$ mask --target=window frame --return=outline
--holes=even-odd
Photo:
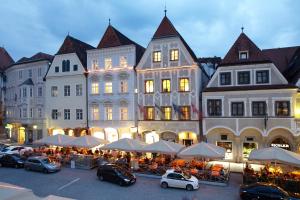
[[[232,78],[232,72],[230,71],[221,71],[223,72],[219,72],[219,85],[222,86],[232,86],[232,81],[233,83]],[[225,84],[222,84],[222,78],[223,76],[222,75],[229,75],[229,82],[230,83],[226,84],[226,76],[225,77]]]
[[[171,93],[171,79],[169,78],[167,79],[161,79],[161,93]],[[166,89],[170,91],[165,91],[164,88],[164,81],[167,81],[169,84],[169,90],[168,87]]]
[[[178,48],[176,49],[170,49],[169,52],[170,59],[168,60],[173,61],[179,61],[179,49]],[[173,52],[177,52],[177,57],[176,59],[176,54],[174,54],[176,53],[172,54]]]
[[[248,60],[249,58],[249,52],[247,51],[239,51],[239,60]],[[246,55],[246,58],[242,58],[242,55]]]
[[[256,69],[255,72],[255,84],[259,85],[266,84],[270,84],[271,82],[271,80],[270,69]],[[258,73],[264,72],[263,71],[267,72],[267,82],[258,82]]]
[[[154,80],[152,79],[148,79],[150,80],[145,80],[144,83],[144,93],[147,94],[153,94],[154,92]],[[152,82],[152,91],[150,91],[148,93],[147,88],[147,82]],[[150,90],[151,87],[149,86],[150,87],[149,90]]]
[[[57,97],[58,95],[58,86],[51,86],[51,97]],[[53,89],[56,88],[55,90]]]
[[[70,120],[71,118],[71,110],[69,109],[64,109],[64,120]]]
[[[179,120],[186,121],[191,120],[191,107],[189,106],[179,106],[180,111]],[[186,112],[187,110],[186,114],[187,112],[187,117],[184,116],[186,115],[182,113],[186,111],[183,111],[183,109],[187,109]]]
[[[180,77],[178,80],[178,91],[181,92],[190,92],[190,88],[191,90],[190,85],[190,78],[188,77]],[[185,82],[183,88],[185,89],[181,90],[181,80],[185,80],[183,79],[187,79],[188,90],[184,90],[186,89],[186,84]]]
[[[161,117],[162,115],[162,120],[164,120],[168,121],[172,120],[172,106],[161,106],[162,113]],[[170,115],[170,117],[168,120],[166,117],[166,113],[167,115],[166,110],[167,109],[168,109],[169,107],[170,111],[168,115]]]
[[[236,72],[236,77],[237,85],[247,85],[251,84],[252,80],[251,82],[251,71],[249,70],[241,70]],[[249,82],[247,83],[241,83],[240,80],[240,76],[238,76],[242,73],[248,73],[249,75]],[[243,78],[245,78],[244,76]]]
[[[98,95],[99,93],[99,82],[92,82],[91,85],[91,94],[94,95]]]
[[[120,93],[128,93],[128,81],[126,80],[121,80],[120,83]],[[127,90],[124,90],[125,89]]]
[[[157,51],[153,51],[152,54],[152,62],[155,63],[160,63],[162,61],[161,56],[161,51],[159,50],[155,50]]]
[[[104,84],[104,93],[107,94],[113,94],[113,82],[111,81],[106,81]]]
[[[75,88],[76,88],[75,94],[76,93],[75,95],[78,96],[82,96],[83,88],[82,89],[82,84],[76,84]]]
[[[76,120],[83,120],[83,109],[76,109]]]
[[[113,119],[113,107],[111,106],[105,106],[105,120],[110,121],[114,120]]]
[[[69,85],[64,85],[64,96],[67,97],[65,96],[70,96],[71,92],[71,86]]]
[[[222,99],[207,99],[206,103],[207,109],[206,111],[208,116],[213,117],[219,117],[223,116],[223,104]],[[210,106],[212,103],[213,109],[212,108],[213,112],[210,112]],[[220,105],[216,107],[216,102],[220,102]],[[217,110],[219,106],[220,110]],[[213,102],[210,104],[209,102]]]
[[[57,120],[58,118],[58,110],[56,109],[52,109],[51,114],[52,121],[53,120]]]
[[[113,68],[113,64],[112,59],[111,57],[107,57],[105,58],[104,59],[104,69],[107,70],[108,70]],[[110,63],[110,65],[107,64]]]
[[[123,107],[125,106],[121,107],[120,108],[120,120],[124,121],[128,120],[128,107]],[[126,116],[124,119],[124,113],[125,115],[126,113],[125,117]],[[122,111],[127,111],[125,113]]]
[[[251,102],[251,108],[252,116],[255,117],[261,117],[266,116],[268,112],[267,109],[267,102],[262,100],[258,100],[256,101],[257,100]],[[260,103],[264,103],[261,105],[264,105],[264,113],[254,113],[254,104],[262,104]],[[258,105],[257,109],[258,109],[257,111],[260,112],[259,110],[260,109],[260,105]]]
[[[155,119],[155,107],[153,106],[146,106],[144,107],[145,109],[144,116],[144,120],[150,121],[154,121]],[[152,109],[152,118],[149,117],[148,113],[148,109]]]
[[[275,116],[280,117],[289,117],[291,114],[291,102],[288,100],[277,100],[274,102],[274,106]],[[284,109],[283,107],[279,108],[278,109],[278,104],[281,103],[287,103],[287,104],[288,113],[286,114],[282,114],[283,112],[282,110],[281,113],[277,110],[280,109]]]
[[[243,101],[232,101],[230,105],[231,105],[231,116],[238,117],[243,117],[245,114],[245,106]],[[236,109],[237,109],[235,114],[233,111],[234,107],[233,104],[237,104],[242,105],[242,112],[240,113],[238,105],[237,105]]]

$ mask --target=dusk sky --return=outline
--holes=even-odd
[[[108,24],[108,19],[111,18],[112,25],[131,39],[145,47],[151,39],[164,14],[163,10],[166,2],[167,8],[167,15],[177,29],[194,51],[198,57],[215,56],[223,57],[241,32],[241,26],[245,27],[244,32],[262,49],[300,45],[300,18],[299,14],[300,0],[228,0],[224,1],[216,0],[203,1],[195,0],[105,0],[0,0],[0,45],[5,47],[12,57],[17,60],[24,56],[29,57],[40,51],[51,54],[55,54],[68,33],[72,36],[92,45],[97,46]]]

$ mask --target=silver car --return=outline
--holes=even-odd
[[[59,163],[51,162],[52,161],[48,158],[43,156],[37,156],[33,157],[29,157],[25,163],[24,162],[24,167],[26,170],[30,170],[44,172],[44,173],[55,172],[59,171],[61,169],[61,165]]]

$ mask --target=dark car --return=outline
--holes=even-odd
[[[300,200],[300,195],[295,193],[290,193],[277,186],[273,184],[265,183],[254,183],[256,184],[246,185],[242,185],[240,188],[240,196],[242,200]]]
[[[37,156],[33,157],[29,157],[25,163],[24,166],[25,170],[30,170],[44,172],[44,173],[55,172],[59,171],[61,169],[61,165],[58,163],[52,162],[49,158],[42,156]]]
[[[105,165],[100,165],[97,171],[97,175],[99,179],[99,180],[104,181],[104,180],[115,183],[119,184],[121,186],[134,184],[136,181],[136,177],[132,174],[125,168],[112,164],[103,164]]]
[[[18,154],[6,154],[1,157],[0,158],[0,166],[11,167],[19,168],[24,167],[24,165],[25,159],[20,157],[20,155]]]

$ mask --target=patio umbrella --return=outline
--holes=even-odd
[[[184,145],[183,145],[176,143],[163,140],[161,140],[159,141],[145,146],[142,151],[145,152],[157,153],[166,154],[177,154],[180,150],[184,148]]]
[[[34,142],[36,144],[41,144],[41,145],[43,144],[59,146],[69,146],[66,144],[75,139],[75,137],[74,137],[66,135],[58,134],[56,135],[48,136]]]
[[[300,154],[295,153],[281,148],[275,147],[268,147],[270,148],[265,148],[251,151],[250,155],[248,160],[265,161],[269,161],[277,163],[281,163],[300,167]]]
[[[196,144],[195,144],[184,149],[177,155],[180,157],[198,157],[216,159],[223,159],[225,156],[225,149],[221,147],[209,143],[201,142]]]
[[[88,135],[86,135],[74,139],[67,143],[68,146],[71,146],[83,148],[92,148],[99,145],[104,144],[110,143],[106,140],[102,139]]]
[[[100,149],[107,150],[117,150],[131,152],[140,152],[145,144],[145,143],[138,140],[126,138],[122,138],[124,139],[121,139],[106,145],[100,148]]]

